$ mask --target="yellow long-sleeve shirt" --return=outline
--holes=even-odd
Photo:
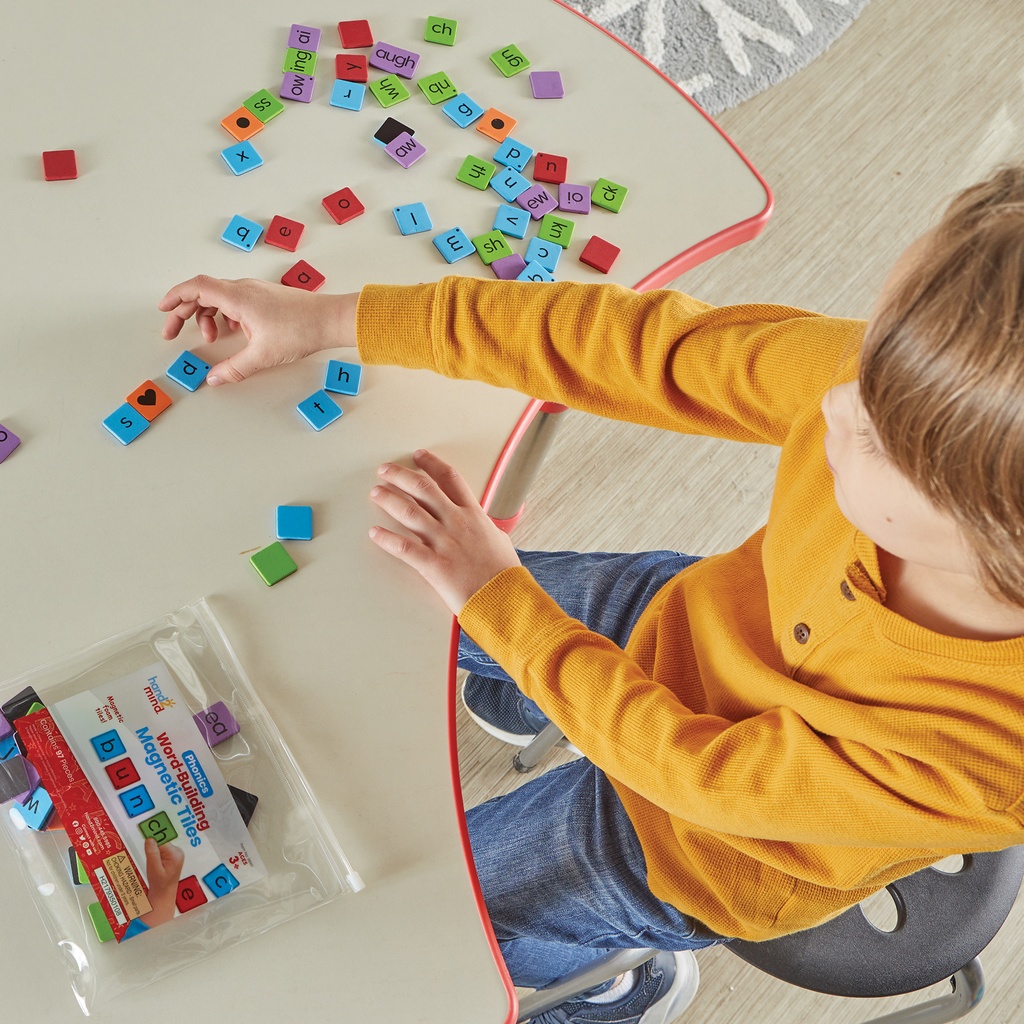
[[[565,615],[523,568],[507,569],[469,598],[459,623],[612,781],[643,844],[652,892],[724,935],[761,940],[816,925],[888,883],[952,853],[998,849],[1024,842],[1024,637],[990,642],[945,637],[887,610],[875,545],[840,515],[824,456],[820,398],[829,387],[853,376],[865,324],[767,304],[714,308],[674,291],[640,294],[610,285],[505,283],[453,277],[436,284],[398,287],[368,286],[360,296],[357,325],[361,358],[480,380],[601,415],[679,431],[778,445],[782,451],[768,523],[733,552],[705,558],[666,584],[643,612],[624,651]],[[679,484],[665,465],[666,494]]]

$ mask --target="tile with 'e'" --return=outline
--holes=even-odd
[[[127,396],[126,401],[137,409],[147,420],[152,421],[172,404],[172,399],[151,380],[147,380],[133,392]]]

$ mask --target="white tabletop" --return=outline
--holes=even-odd
[[[429,445],[459,467],[479,494],[526,398],[421,372],[369,367],[361,395],[342,401],[344,418],[317,434],[299,418],[294,405],[320,387],[327,355],[260,375],[241,386],[187,393],[162,376],[183,347],[219,359],[238,343],[206,348],[191,326],[176,343],[162,342],[156,302],[170,285],[196,273],[278,279],[300,257],[325,274],[329,291],[351,290],[368,281],[415,282],[451,273],[491,274],[475,257],[447,267],[430,242],[432,235],[458,224],[471,236],[489,231],[499,199],[454,180],[464,155],[489,156],[497,146],[472,128],[460,130],[412,84],[412,98],[385,112],[369,94],[359,113],[329,106],[340,19],[369,18],[375,37],[422,54],[418,76],[444,70],[472,98],[517,117],[516,140],[569,158],[570,180],[591,185],[600,176],[630,187],[622,212],[582,215],[557,277],[605,280],[575,258],[596,232],[623,249],[608,279],[629,285],[665,283],[703,255],[757,234],[770,212],[771,193],[729,142],[667,82],[609,37],[551,0],[499,4],[453,0],[441,12],[402,0],[370,8],[314,0],[289,11],[276,2],[88,5],[44,1],[5,5],[0,82],[7,106],[0,170],[4,234],[0,344],[0,421],[23,442],[0,467],[0,575],[4,588],[0,675],[6,679],[206,595],[367,888],[217,956],[178,977],[117,1000],[101,1018],[132,1023],[160,1009],[202,1022],[290,1020],[500,1022],[514,1012],[487,943],[463,858],[449,768],[446,695],[450,620],[439,600],[410,571],[378,552],[365,535],[375,516],[367,497],[377,464]],[[5,1019],[72,1021],[80,1014],[6,845],[0,845]],[[324,29],[314,102],[292,104],[252,140],[265,165],[236,178],[218,155],[232,141],[218,123],[261,87],[277,92],[291,22]],[[316,538],[287,545],[300,568],[269,590],[250,567],[248,553],[271,542],[276,505],[312,504]],[[175,403],[135,442],[123,448],[100,424],[147,377],[170,393]],[[250,254],[228,247],[219,236],[235,213],[267,225],[277,213],[307,225],[295,254],[260,243]],[[514,42],[540,70],[561,70],[568,94],[561,100],[535,100],[525,74],[505,80],[487,56]],[[369,138],[389,114],[415,128],[428,154],[406,171]],[[366,206],[366,214],[340,227],[327,218],[320,199],[346,185]],[[437,231],[403,238],[395,227],[392,206],[424,201]],[[40,153],[71,147],[78,153],[78,180],[44,182]],[[452,49],[423,42],[425,18],[436,13],[459,20],[458,41]]]

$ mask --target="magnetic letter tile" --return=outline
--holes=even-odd
[[[496,165],[473,156],[467,156],[464,160],[459,171],[456,176],[457,179],[482,191],[486,188],[492,177],[497,169]]]
[[[620,252],[620,248],[595,235],[587,243],[578,258],[581,262],[603,273],[607,274]]]
[[[32,792],[20,805],[16,805],[17,812],[28,827],[36,831],[43,831],[54,811],[54,806],[49,794],[42,786],[37,786]]]
[[[460,91],[453,85],[446,72],[438,72],[418,80],[419,87],[431,104],[435,105],[450,99],[458,95]]]
[[[506,168],[492,177],[489,183],[491,188],[508,202],[514,201],[532,187],[530,183],[520,172],[510,168]]]
[[[528,210],[533,219],[538,220],[546,214],[557,208],[557,200],[539,183],[516,197],[515,201],[524,209]]]
[[[238,881],[224,865],[222,863],[203,877],[202,881],[216,897],[224,896],[238,886]]]
[[[28,714],[31,707],[35,704],[42,703],[39,696],[33,688],[29,686],[18,692],[15,696],[10,698],[0,706],[0,711],[9,723],[14,723],[20,718]]]
[[[126,445],[130,443],[149,427],[149,420],[130,404],[125,403],[102,421],[104,427],[122,443]]]
[[[110,941],[115,938],[114,933],[100,904],[96,902],[89,905],[88,909],[88,913],[98,939],[102,943]]]
[[[386,42],[376,42],[368,59],[369,65],[391,74],[396,74],[407,79],[413,79],[420,55]]]
[[[246,827],[249,825],[259,801],[257,796],[240,789],[229,784],[228,788],[231,795]]]
[[[67,854],[69,871],[72,882],[75,886],[89,885],[89,881],[88,876],[74,847],[68,847],[68,853]]]
[[[561,247],[535,237],[530,240],[526,253],[526,259],[528,264],[536,262],[553,274],[563,251]]]
[[[415,130],[392,117],[387,117],[374,134],[373,138],[376,142],[385,147],[401,134],[406,133],[410,135],[415,135]]]
[[[626,187],[601,177],[594,185],[591,198],[593,204],[618,214],[628,191]]]
[[[118,794],[126,812],[129,817],[136,817],[153,809],[155,805],[145,785],[138,785],[133,788]]]
[[[287,48],[297,48],[315,51],[319,50],[321,34],[321,29],[297,24],[292,24],[287,43]]]
[[[426,19],[426,26],[424,36],[425,41],[437,43],[442,45],[453,46],[456,40],[458,21],[451,19],[431,16]]]
[[[284,578],[297,570],[297,565],[281,544],[276,541],[250,557],[250,562],[267,585],[272,586]]]
[[[495,162],[520,172],[524,170],[527,163],[534,153],[533,149],[510,137],[506,137],[494,154],[493,158]]]
[[[263,129],[264,123],[249,110],[243,106],[226,117],[221,122],[222,127],[238,141],[244,141],[250,138]]]
[[[442,106],[441,110],[461,128],[466,128],[483,115],[484,109],[464,93],[460,93]]]
[[[351,20],[338,23],[338,28],[341,46],[345,48],[359,48],[372,46],[374,41],[373,35],[367,20]]]
[[[361,55],[338,53],[335,58],[335,78],[340,80],[364,84],[368,82],[368,64],[365,56]]]
[[[13,733],[0,737],[0,761],[4,761],[15,756],[20,756],[20,751]]]
[[[565,181],[567,176],[567,157],[544,153],[537,153],[535,158],[533,176],[535,180],[551,183],[560,183]]]
[[[169,378],[192,392],[196,391],[205,379],[210,369],[210,365],[197,357],[192,352],[185,350],[167,370],[166,374]]]
[[[291,252],[295,251],[299,243],[304,227],[302,223],[277,215],[272,220],[264,237],[266,243]]]
[[[288,48],[281,71],[309,77],[314,75],[317,61],[317,53],[311,50],[306,49]]]
[[[343,411],[325,390],[321,389],[298,404],[297,408],[300,413],[315,430],[319,431],[342,416]]]
[[[562,182],[558,186],[558,206],[561,211],[582,214],[589,214],[591,207],[591,188],[587,186]]]
[[[507,280],[517,279],[527,265],[525,259],[517,252],[495,260],[490,264],[492,271],[498,279]]]
[[[334,84],[329,102],[332,106],[353,111],[361,110],[367,87],[360,83],[337,79]]]
[[[218,701],[202,711],[194,715],[194,719],[208,746],[212,747],[240,732],[240,727],[227,705],[222,701]],[[306,506],[309,512],[309,527],[310,537],[304,539],[311,539],[312,533],[312,509]],[[286,506],[295,509],[303,508],[303,506]],[[285,539],[280,533],[279,529],[279,539]],[[277,520],[280,527],[280,514]],[[278,508],[279,513],[285,505]]]
[[[331,392],[352,396],[358,395],[361,381],[361,365],[332,359],[328,363],[325,376],[324,389]]]
[[[424,203],[415,203],[393,208],[393,212],[399,228],[403,235],[415,234],[432,229],[432,223]]]
[[[515,119],[495,108],[489,108],[476,124],[476,130],[482,133],[497,142],[502,142],[512,131],[517,123]]]
[[[193,875],[178,882],[175,904],[178,911],[183,914],[208,902],[207,898],[203,892],[197,877]]]
[[[45,180],[49,181],[74,179],[78,177],[76,155],[74,150],[44,151],[42,157],[44,176]]]
[[[235,247],[247,252],[251,251],[264,231],[262,225],[236,214],[228,224],[221,236],[222,240]]]
[[[530,67],[530,62],[517,46],[511,44],[490,55],[490,60],[506,78],[511,77],[524,71]]]
[[[434,237],[432,241],[434,245],[449,264],[456,262],[473,254],[475,250],[469,238],[461,228],[457,227],[445,233]]]
[[[426,154],[426,148],[408,133],[402,133],[385,147],[387,153],[404,168],[408,168]]]
[[[484,264],[488,266],[497,259],[512,255],[512,250],[502,233],[496,230],[492,231],[482,235],[474,237],[471,241]]]
[[[570,220],[548,213],[541,220],[538,230],[537,237],[565,248],[569,248],[575,224]]]
[[[315,78],[289,72],[284,75],[279,95],[283,98],[294,101],[307,103],[311,102],[315,85]]]
[[[21,796],[27,792],[30,788],[27,769],[28,762],[19,755],[15,754],[0,762],[0,803],[4,803]]]
[[[392,74],[369,85],[370,90],[382,107],[387,108],[410,98],[411,94],[397,76]]]
[[[555,280],[550,272],[538,262],[530,262],[517,278],[520,281],[549,282]]]
[[[531,220],[528,212],[520,208],[503,204],[497,209],[493,227],[507,235],[520,239],[524,238]]]
[[[325,282],[325,276],[314,268],[307,261],[300,260],[281,277],[281,283],[287,286],[298,288],[312,292],[317,291]]]
[[[9,429],[0,424],[0,462],[2,462],[16,449],[21,442],[21,439]]]
[[[8,719],[1,711],[0,714],[0,739],[4,739],[12,734],[13,728]]]
[[[121,789],[140,781],[140,776],[131,759],[127,757],[104,767],[114,789]]]
[[[160,846],[177,838],[178,834],[174,828],[170,818],[166,812],[161,811],[137,825],[144,838],[151,838]]]
[[[338,225],[343,224],[364,212],[365,208],[349,187],[345,187],[323,199],[321,203]]]
[[[263,161],[261,157],[249,141],[243,141],[227,148],[221,152],[221,156],[235,175],[240,175],[257,168],[262,165]]]
[[[151,421],[172,405],[172,399],[151,380],[147,380],[133,392],[127,396],[126,401],[137,409],[147,420]]]
[[[279,540],[311,540],[313,536],[313,512],[311,506],[283,505],[276,508],[276,535]],[[215,738],[207,741],[211,746],[226,736],[219,736],[217,731],[219,710],[215,707],[195,716],[201,731],[205,731],[199,718],[208,719],[212,713],[213,719],[211,728]],[[230,713],[219,701],[225,712]]]
[[[556,71],[535,71],[530,73],[531,89],[534,97],[538,99],[563,98],[565,93],[560,73]]]
[[[284,105],[266,89],[261,89],[244,101],[243,106],[265,124],[284,111]]]

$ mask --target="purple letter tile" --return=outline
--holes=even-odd
[[[403,167],[408,168],[426,153],[426,148],[408,132],[403,132],[385,147],[387,153]]]
[[[589,214],[591,207],[591,186],[563,183],[559,183],[558,188],[558,206],[561,211],[584,214]]]
[[[394,73],[404,78],[409,79],[413,78],[420,56],[419,54],[403,49],[386,42],[379,42],[374,45],[372,54],[368,57],[368,63],[372,66],[385,71]]]
[[[223,701],[218,701],[203,711],[194,715],[194,720],[207,743],[211,747],[227,739],[240,731],[240,726]]]
[[[0,462],[4,461],[20,444],[20,438],[1,424],[0,425]]]
[[[559,71],[535,71],[530,73],[531,87],[534,97],[539,99],[558,98],[564,98],[564,90]]]
[[[321,29],[296,24],[292,24],[287,47],[292,48],[309,50],[314,52],[318,51],[321,35]]]
[[[285,75],[280,93],[281,98],[307,103],[311,102],[314,88],[315,78],[311,76],[306,76],[295,73],[289,73]]]
[[[518,252],[513,254],[494,260],[491,264],[491,269],[497,278],[504,280],[515,280],[527,265],[525,260]]]
[[[556,209],[558,205],[557,200],[539,183],[516,197],[515,202],[530,213],[532,219],[539,220],[546,213]]]

